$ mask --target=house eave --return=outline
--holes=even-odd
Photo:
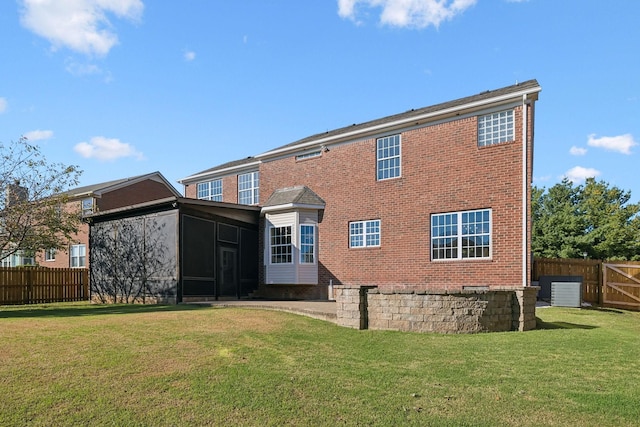
[[[272,206],[268,206],[262,207],[261,211],[261,215],[263,216],[268,213],[280,211],[291,210],[323,210],[326,205],[305,204],[293,203],[288,203],[286,204],[276,205]]]
[[[448,108],[419,115],[405,117],[396,121],[383,123],[336,135],[329,136],[302,143],[297,145],[285,147],[273,150],[254,156],[259,159],[267,159],[292,153],[311,147],[338,143],[359,138],[367,137],[385,131],[392,131],[403,127],[421,125],[433,121],[459,116],[469,112],[502,104],[512,101],[520,101],[524,96],[532,100],[537,100],[538,93],[542,90],[540,86],[525,89],[506,94],[472,102],[461,105]]]
[[[183,178],[177,181],[179,183],[183,185],[190,184],[198,181],[204,178],[211,178],[223,176],[232,173],[236,173],[244,170],[248,171],[256,169],[256,166],[260,166],[261,161],[254,161],[256,162],[246,163],[241,165],[228,167],[227,168],[215,170],[216,171],[203,172]]]

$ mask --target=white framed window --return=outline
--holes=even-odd
[[[51,249],[47,249],[44,254],[44,260],[47,261],[54,261],[56,257],[56,249],[50,248]]]
[[[86,267],[86,245],[82,244],[78,244],[76,245],[71,245],[70,250],[70,267],[74,268]]]
[[[259,203],[259,172],[255,171],[249,173],[238,175],[238,204],[254,205]]]
[[[289,264],[293,262],[292,226],[284,226],[280,227],[270,227],[270,244],[271,264]]]
[[[305,264],[311,264],[315,263],[315,226],[311,225],[300,225],[300,263]]]
[[[452,260],[483,258],[491,258],[491,247],[492,213],[490,209],[481,209],[483,210],[464,211],[451,213],[435,214],[431,216],[431,254],[432,260]]]
[[[515,125],[514,120],[514,110],[507,110],[481,116],[478,117],[478,146],[486,146],[515,140],[514,139],[514,129]]]
[[[370,220],[366,221],[349,222],[349,240],[351,248],[368,247],[379,247],[381,239],[380,237],[381,233],[381,227],[380,220]]]
[[[376,139],[377,141],[377,180],[382,180],[399,177],[401,176],[401,139],[399,134]]]
[[[211,181],[199,183],[197,185],[197,197],[198,199],[222,202],[222,179],[217,179]]]
[[[94,207],[95,203],[94,202],[94,198],[86,198],[81,200],[82,215],[85,216],[90,215],[94,213]]]

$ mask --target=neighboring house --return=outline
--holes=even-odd
[[[182,179],[185,197],[261,207],[261,221],[259,237],[260,285],[256,295],[274,298],[327,299],[335,285],[350,286],[372,285],[382,289],[434,289],[451,291],[528,288],[530,275],[530,192],[534,131],[534,105],[541,88],[534,79],[522,83],[460,99],[318,134],[265,152],[259,155],[223,164]]]
[[[65,192],[69,199],[65,208],[80,211],[83,218],[101,211],[115,209],[159,199],[182,196],[158,171],[146,174],[77,188]],[[35,261],[40,265],[45,267],[70,268],[88,267],[89,243],[89,225],[83,221],[77,233],[73,236],[67,250],[57,251],[53,249],[46,250],[36,254]]]

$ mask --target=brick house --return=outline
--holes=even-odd
[[[69,198],[66,209],[81,211],[83,217],[99,212],[132,206],[150,201],[172,197],[180,197],[179,193],[159,171],[147,174],[80,187],[65,192]],[[43,267],[62,268],[88,267],[89,224],[83,222],[69,244],[68,250],[64,251],[47,250],[36,254],[36,262]]]
[[[182,179],[185,197],[259,206],[261,210],[260,242],[261,260],[259,296],[274,298],[326,299],[332,297],[333,287],[374,287],[379,290],[428,291],[454,292],[525,288],[530,285],[530,186],[532,179],[534,128],[534,106],[541,88],[536,80],[531,80],[503,88],[314,135],[251,157],[223,164]]]

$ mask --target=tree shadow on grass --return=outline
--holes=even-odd
[[[83,303],[81,304],[50,304],[23,306],[4,306],[0,307],[0,319],[7,318],[38,318],[71,317],[124,314],[138,314],[142,313],[192,311],[207,308],[207,305],[183,304],[178,305],[130,304],[95,304]]]

